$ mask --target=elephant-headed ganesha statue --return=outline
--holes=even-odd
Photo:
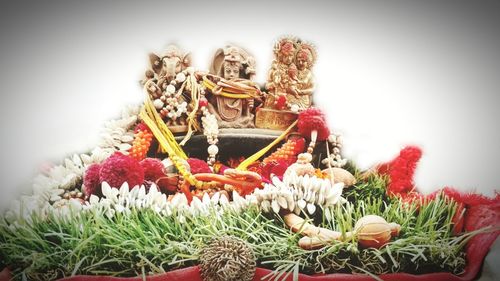
[[[150,63],[150,67],[145,74],[145,78],[141,83],[158,112],[165,121],[168,127],[174,132],[185,132],[188,128],[186,119],[188,115],[190,99],[190,95],[188,87],[183,86],[192,71],[189,71],[191,60],[190,54],[182,51],[175,45],[169,45],[161,56],[153,53],[149,54]]]

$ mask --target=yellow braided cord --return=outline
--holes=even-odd
[[[200,89],[198,84],[194,75],[189,75],[185,82],[190,83],[191,95],[191,101],[193,104],[193,109],[189,114],[187,118],[188,126],[188,131],[183,139],[180,143],[181,146],[184,146],[185,144],[191,137],[194,132],[200,130],[199,126],[197,123],[196,117],[199,105],[200,93],[201,89]]]
[[[149,117],[145,105],[142,109],[139,115],[140,117],[146,124],[150,129],[158,141],[161,147],[169,156],[175,166],[179,172],[184,178],[186,180],[192,185],[197,186],[201,186],[203,183],[196,180],[192,174],[186,170],[183,164],[179,160],[183,156],[177,156],[175,151],[169,144],[169,142],[153,120]]]
[[[145,106],[141,112],[141,116],[142,120],[146,123],[160,143],[163,150],[169,154],[169,156],[177,156],[187,160],[187,156],[175,139],[174,135],[168,128],[157,111],[148,95],[147,94],[145,102]]]
[[[162,148],[163,152],[165,152],[170,155],[175,155],[175,153],[173,149],[168,145],[168,142],[164,136],[158,128],[155,123],[148,115],[146,112],[145,108],[143,108],[140,113],[139,115],[142,121],[146,122],[145,123],[150,129]]]
[[[221,91],[216,94],[224,97],[240,99],[246,99],[251,98],[253,97],[247,94],[242,94],[230,93],[222,91]],[[215,85],[215,84],[207,79],[204,79],[203,82],[204,86],[211,91],[214,89]]]
[[[268,145],[251,156],[246,159],[242,162],[240,164],[236,169],[239,170],[246,170],[248,167],[250,165],[256,161],[266,153],[272,148],[286,137],[291,130],[295,127],[298,122],[297,120],[289,126],[281,135]]]

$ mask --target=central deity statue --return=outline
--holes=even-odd
[[[294,37],[285,37],[276,42],[274,49],[274,59],[269,70],[265,87],[265,100],[262,106],[256,110],[256,127],[265,129],[284,130],[288,128],[297,118],[299,112],[312,106],[312,95],[314,91],[314,85],[312,69],[316,59],[316,53],[315,49],[311,44]]]
[[[215,115],[218,121],[220,128],[251,128],[255,127],[253,110],[254,110],[255,100],[260,100],[261,93],[257,84],[251,80],[255,77],[255,59],[240,47],[232,46],[228,46],[217,50],[212,61],[208,74],[203,77],[204,84],[211,94],[208,107],[211,113]]]
[[[316,55],[315,50],[310,44],[293,38],[282,38],[276,45],[274,51],[276,58],[273,62],[268,75],[268,81],[266,85],[269,95],[266,100],[265,108],[290,109],[294,108],[298,110],[309,108],[312,103],[311,97],[314,87],[311,68],[314,64]]]

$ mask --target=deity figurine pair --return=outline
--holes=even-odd
[[[207,108],[216,118],[220,128],[260,128],[280,130],[286,129],[296,118],[299,111],[310,107],[312,103],[312,95],[314,88],[313,77],[311,69],[316,59],[316,53],[312,45],[295,38],[288,37],[280,39],[275,45],[274,50],[275,58],[269,71],[267,81],[263,91],[253,80],[255,76],[255,59],[244,49],[233,45],[229,45],[216,51],[214,55],[208,72],[194,72],[190,66],[190,55],[181,51],[178,47],[172,45],[168,47],[166,53],[161,56],[150,54],[151,69],[146,72],[146,79],[141,83],[169,128],[174,132],[185,132],[188,127],[186,120],[192,111],[198,107],[191,102],[196,93],[190,93],[191,89],[185,82],[193,75],[195,82],[199,83],[202,93],[208,100]]]
[[[316,55],[314,48],[309,44],[294,38],[284,38],[276,43],[274,50],[275,57],[268,75],[266,86],[268,93],[264,107],[268,108],[292,110],[294,112],[298,112],[299,110],[308,108],[312,105],[312,100],[311,96],[314,89],[313,78],[311,69],[315,61]]]
[[[260,128],[278,130],[285,130],[297,119],[297,115],[299,111],[309,108],[312,104],[312,94],[314,90],[314,85],[312,71],[312,67],[316,60],[316,53],[314,48],[311,44],[304,42],[299,39],[290,37],[284,37],[275,44],[274,51],[275,58],[272,63],[265,86],[267,93],[264,103],[261,107],[256,110],[256,127]]]

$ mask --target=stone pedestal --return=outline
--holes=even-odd
[[[169,125],[171,126],[167,126],[170,131],[175,134],[184,133],[186,133],[188,130],[188,126],[186,125]]]
[[[256,111],[255,124],[257,128],[265,129],[278,130],[282,131],[287,129],[297,118],[299,115],[290,111],[285,111],[266,108],[258,108]]]

